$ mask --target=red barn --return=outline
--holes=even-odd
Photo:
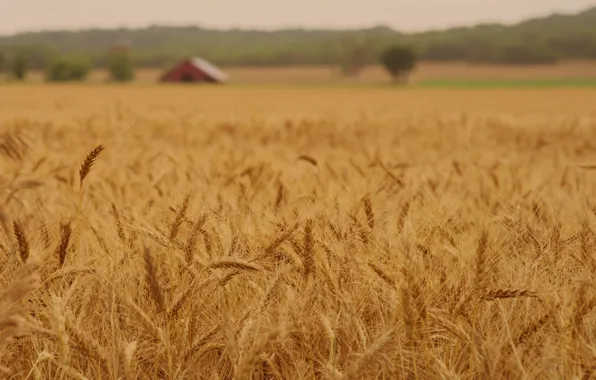
[[[228,81],[228,75],[221,71],[221,70],[202,58],[190,58],[181,62],[164,74],[161,78],[161,82],[182,82],[191,83],[195,82],[212,83],[223,83]]]

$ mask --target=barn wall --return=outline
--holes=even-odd
[[[202,81],[207,81],[207,77],[205,73],[200,70],[190,63],[186,62],[176,67],[162,77],[162,81],[169,82],[181,82],[183,74],[189,74],[195,79],[193,80],[199,82]]]

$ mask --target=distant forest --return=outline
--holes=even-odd
[[[528,20],[514,25],[488,24],[419,33],[405,34],[386,27],[355,30],[311,30],[293,29],[273,31],[238,30],[214,30],[197,27],[170,27],[156,26],[140,29],[127,29],[36,32],[0,37],[0,56],[8,57],[17,53],[27,55],[29,68],[44,68],[52,58],[58,55],[78,55],[88,57],[97,68],[105,65],[108,51],[116,46],[127,46],[136,67],[163,68],[184,57],[201,56],[219,65],[227,66],[306,65],[362,65],[377,62],[380,54],[389,46],[398,44],[411,46],[423,61],[463,61],[480,63],[517,64],[547,63],[568,59],[596,59],[596,7],[580,13],[571,15],[556,15]]]

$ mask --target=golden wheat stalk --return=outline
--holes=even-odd
[[[169,242],[173,241],[177,236],[181,226],[182,226],[187,211],[189,206],[192,193],[188,193],[185,197],[177,213],[170,229],[169,236]]]
[[[418,320],[424,324],[426,320],[428,315],[426,297],[427,295],[421,285],[419,276],[418,276],[413,267],[412,262],[408,257],[406,265],[402,268],[402,272],[404,275],[409,292],[416,309]]]
[[[41,233],[44,245],[45,248],[48,249],[50,248],[51,242],[49,232],[46,223],[43,223],[41,226]]]
[[[547,313],[533,323],[528,326],[527,328],[522,331],[515,340],[515,346],[519,346],[528,340],[538,331],[543,327],[550,321],[552,317],[552,313]]]
[[[284,185],[282,181],[278,179],[276,195],[276,198],[274,204],[274,210],[278,211],[286,198],[286,190]]]
[[[366,378],[366,374],[374,368],[382,367],[387,364],[388,359],[386,355],[395,339],[395,329],[390,329],[384,333],[372,343],[370,347],[360,356],[352,366],[349,371],[345,376],[344,379],[349,380],[354,380]]]
[[[166,309],[165,304],[164,296],[159,283],[156,263],[155,262],[148,247],[144,247],[144,258],[146,278],[147,283],[149,287],[151,297],[154,301],[157,307],[160,312],[165,312]]]
[[[70,346],[69,337],[66,330],[66,318],[64,314],[64,302],[62,298],[53,297],[50,312],[54,330],[58,339],[60,352],[60,363],[64,366],[68,365],[70,361]]]
[[[196,293],[211,283],[215,280],[213,277],[209,277],[197,285],[195,287],[194,282],[187,286],[184,291],[171,301],[167,314],[169,317],[176,315],[184,303],[188,298],[191,294]]]
[[[58,256],[59,265],[62,267],[64,264],[66,259],[67,253],[68,248],[70,243],[72,234],[72,230],[71,223],[67,222],[68,223],[62,223],[60,226],[61,233],[60,242],[56,250],[57,258]]]
[[[484,289],[487,285],[487,259],[486,254],[488,243],[488,231],[485,229],[483,229],[478,240],[476,254],[476,276],[475,280],[476,284],[476,289],[480,290]]]
[[[115,204],[113,202],[111,205],[111,211],[116,227],[119,239],[123,242],[122,243],[126,244],[126,238],[121,218],[117,208]]]
[[[236,269],[250,271],[263,271],[263,268],[248,262],[240,260],[235,260],[229,259],[231,260],[221,260],[210,263],[207,267],[213,269]]]
[[[0,345],[3,349],[17,337],[22,336],[26,333],[30,325],[29,320],[29,311],[24,308],[31,293],[39,288],[39,275],[36,273],[39,266],[38,260],[30,259],[20,267],[13,280],[6,286],[0,297],[0,335]]]
[[[13,223],[14,234],[17,241],[18,247],[18,251],[22,262],[25,263],[29,257],[30,253],[29,248],[29,244],[26,237],[25,232],[19,222],[15,220]]]
[[[312,165],[316,167],[318,164],[317,160],[311,156],[304,154],[302,154],[296,159],[307,162]]]
[[[185,259],[188,266],[192,263],[195,250],[196,249],[197,241],[203,227],[207,220],[207,214],[204,214],[197,222],[193,223],[192,229],[189,235],[187,241],[185,248]]]
[[[219,278],[218,282],[220,286],[224,287],[224,286],[234,278],[239,275],[243,273],[242,272],[238,270],[234,270],[232,271],[231,271],[225,275]]]
[[[209,331],[203,335],[198,337],[186,350],[182,356],[182,362],[186,362],[190,357],[194,353],[199,350],[211,340],[212,340],[217,333],[221,330],[221,326],[215,326]]]
[[[237,379],[248,380],[251,378],[251,374],[261,354],[276,338],[282,334],[282,329],[274,329],[274,330],[266,334],[259,336],[254,344],[247,350],[246,349],[241,351],[236,371]]]
[[[292,236],[299,226],[300,224],[296,223],[290,227],[286,229],[266,247],[263,254],[264,256],[272,254],[276,249]]]
[[[100,154],[105,148],[102,143],[88,153],[85,159],[81,165],[79,172],[80,184],[80,188],[82,188],[85,179],[88,175]]]
[[[104,350],[96,340],[88,333],[81,330],[73,323],[72,319],[67,317],[66,319],[65,330],[72,339],[73,342],[76,343],[76,347],[84,356],[98,360],[102,367],[103,371],[109,372],[109,362],[107,357],[104,352]]]
[[[123,299],[125,303],[133,313],[144,328],[146,332],[150,334],[156,340],[164,345],[168,345],[167,344],[166,338],[162,329],[150,318],[148,314],[133,301],[131,297],[125,296]]]
[[[377,265],[373,263],[369,262],[368,265],[374,272],[378,277],[391,287],[395,287],[395,281],[393,277]]]
[[[366,195],[363,200],[364,208],[367,220],[367,223],[370,229],[373,229],[375,225],[375,216],[373,207],[370,195]]]
[[[315,240],[313,230],[313,223],[312,218],[306,221],[304,229],[304,240],[303,244],[302,253],[304,260],[304,267],[306,276],[307,276],[315,271],[315,257],[314,252]]]
[[[135,340],[123,346],[119,352],[119,363],[118,361],[119,378],[125,380],[132,380],[136,377],[134,375],[133,362],[133,358],[137,348],[138,344]]]
[[[525,289],[510,289],[504,288],[506,289],[497,289],[491,290],[487,292],[483,295],[482,299],[488,301],[499,299],[516,298],[537,298],[537,292]]]
[[[18,130],[10,131],[0,134],[0,154],[15,161],[18,161],[23,159],[26,153],[30,150],[31,146],[24,138],[24,133]]]
[[[407,342],[405,343],[409,346],[412,346],[416,344],[415,336],[416,320],[414,308],[412,304],[412,295],[410,289],[406,286],[401,287],[401,308],[403,316],[403,322],[405,326]]]
[[[63,268],[56,271],[49,275],[44,281],[45,284],[47,284],[58,279],[63,278],[70,275],[74,275],[84,273],[95,273],[96,269],[93,267],[86,266],[88,267],[75,267]]]

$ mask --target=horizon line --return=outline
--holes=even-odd
[[[414,29],[408,31],[399,29],[385,23],[370,24],[358,26],[354,25],[350,26],[306,26],[292,25],[267,27],[259,26],[212,26],[196,23],[184,23],[150,22],[138,25],[131,25],[97,26],[91,25],[83,27],[45,28],[33,29],[16,31],[11,33],[0,32],[0,38],[8,38],[31,34],[56,33],[78,33],[92,31],[112,31],[117,30],[138,31],[153,28],[194,28],[212,31],[228,32],[229,31],[273,33],[287,31],[335,31],[339,32],[344,31],[358,31],[382,28],[387,29],[400,34],[420,34],[436,32],[442,32],[453,29],[463,29],[489,25],[508,27],[514,26],[535,20],[543,19],[555,16],[574,16],[579,15],[591,10],[596,10],[596,6],[592,6],[576,12],[551,12],[525,18],[515,21],[508,22],[500,21],[479,21],[475,23],[446,25],[441,27]]]

